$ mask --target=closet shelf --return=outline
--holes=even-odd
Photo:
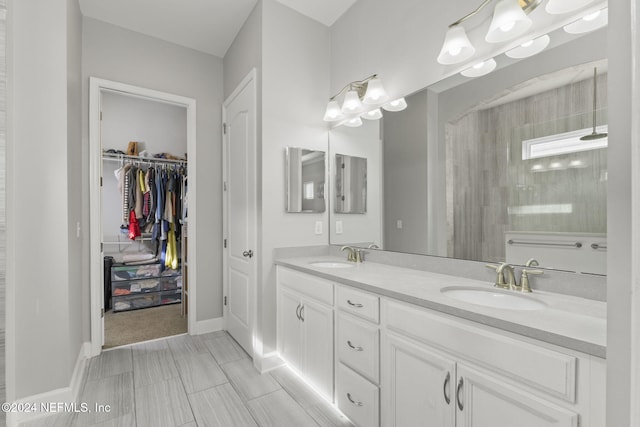
[[[160,158],[150,157],[133,156],[129,155],[112,153],[108,153],[104,152],[102,155],[102,160],[113,161],[122,161],[127,160],[151,164],[166,164],[187,165],[187,160],[177,160]]]

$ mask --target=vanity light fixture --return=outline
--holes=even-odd
[[[495,69],[497,65],[496,61],[492,58],[488,59],[488,60],[477,63],[470,67],[462,71],[460,74],[466,77],[479,77],[485,75],[489,73]]]
[[[596,30],[605,26],[608,24],[608,8],[604,8],[587,14],[583,16],[579,19],[563,27],[566,32],[570,34],[580,34]]]
[[[493,17],[488,31],[485,38],[487,42],[495,43],[510,40],[526,32],[532,26],[532,21],[527,15],[540,4],[543,0],[498,0],[494,10]],[[447,65],[459,64],[471,58],[475,52],[475,48],[471,43],[462,24],[477,14],[494,0],[484,0],[474,11],[461,18],[449,25],[441,51],[437,59],[440,64]]]
[[[335,95],[330,98],[325,111],[324,120],[328,122],[337,122],[337,125],[343,125],[353,127],[357,127],[362,125],[361,117],[370,120],[376,120],[382,118],[382,112],[380,108],[390,111],[401,111],[407,107],[406,101],[402,98],[388,102],[389,97],[383,86],[381,79],[375,74],[360,81],[355,81],[350,83],[345,86]],[[337,99],[344,94],[344,98],[341,107]]]
[[[505,55],[511,58],[518,59],[526,58],[537,54],[544,50],[550,43],[550,39],[549,35],[544,35],[539,37],[528,41],[524,43],[517,47],[505,52]]]
[[[581,8],[593,2],[593,0],[548,0],[545,9],[547,13],[552,14],[562,14],[572,12]]]

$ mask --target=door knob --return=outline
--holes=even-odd
[[[241,254],[245,257],[252,258],[253,256],[253,251],[251,250],[246,251],[246,250]]]

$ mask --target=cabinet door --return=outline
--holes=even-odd
[[[514,387],[500,380],[483,373],[476,369],[462,364],[457,364],[458,378],[456,382],[456,392],[455,401],[457,408],[457,427],[578,427],[578,415],[573,412]]]
[[[333,362],[334,358],[333,331],[334,320],[333,315],[333,309],[308,299],[303,299],[303,304],[301,312],[304,340],[304,372],[307,379],[312,384],[323,394],[327,397],[332,400],[333,394]]]
[[[451,427],[455,425],[454,388],[456,362],[431,351],[428,347],[391,333],[387,333],[382,336],[381,371],[381,389],[382,393],[381,406],[383,425],[399,427],[421,425],[443,427]]]
[[[280,288],[278,295],[278,315],[279,327],[278,346],[281,357],[293,367],[302,373],[303,368],[302,359],[302,323],[298,316],[299,310],[301,306],[301,297],[296,293],[288,291],[286,288]]]

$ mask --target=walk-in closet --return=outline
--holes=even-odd
[[[104,348],[109,348],[188,332],[187,309],[188,287],[186,250],[188,215],[187,111],[185,107],[114,91],[103,91],[101,95],[101,140],[102,184],[101,207],[102,244],[104,267]]]

